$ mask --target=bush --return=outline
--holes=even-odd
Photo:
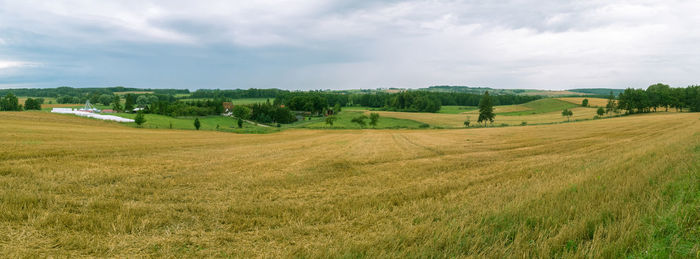
[[[605,114],[605,110],[601,107],[600,106],[597,110],[597,115],[599,116],[603,116],[601,115]]]
[[[377,124],[380,116],[378,113],[371,113],[370,116],[370,120],[369,124],[373,127],[376,127]]]
[[[146,122],[145,116],[144,116],[143,112],[138,112],[134,120],[138,127],[141,127],[142,124]]]
[[[428,128],[431,126],[428,124],[424,123],[420,125],[419,124],[419,128]]]
[[[527,124],[527,122],[526,121],[522,121],[520,125],[522,126],[526,126]]]
[[[364,115],[360,115],[352,119],[351,122],[356,123],[362,128],[365,126],[366,126],[366,124],[365,120],[369,118],[368,117]]]

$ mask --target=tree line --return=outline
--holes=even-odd
[[[261,89],[251,88],[249,89],[244,89],[224,90],[216,89],[212,90],[208,89],[200,89],[190,94],[189,98],[228,98],[232,99],[253,98],[274,98],[283,93],[287,93],[290,91],[272,88],[273,89]]]
[[[433,92],[421,91],[405,91],[403,92],[391,94],[387,93],[383,93],[352,95],[353,103],[363,106],[378,108],[384,108],[388,110],[401,111],[424,112],[435,112],[439,111],[442,105],[478,106],[483,96],[482,94],[460,93]],[[543,98],[540,96],[530,96],[506,94],[504,95],[490,95],[490,99],[493,105],[503,105],[520,104]]]
[[[24,105],[20,104],[19,99],[12,93],[8,93],[1,97],[0,98],[0,111],[11,111],[34,110],[41,110],[41,106],[45,100],[42,98],[27,98],[24,103]]]
[[[137,92],[151,92],[155,94],[173,95],[180,94],[190,94],[189,90],[185,89],[149,89],[121,87],[122,86],[101,88],[77,88],[62,86],[63,87],[51,88],[31,88],[9,89],[0,89],[0,96],[4,96],[10,92],[16,96],[24,96],[56,98],[64,96],[73,97],[78,97],[77,101],[72,103],[84,103],[90,96],[106,94],[110,95],[114,93],[123,92],[128,92],[132,91]]]
[[[700,86],[689,86],[685,88],[673,88],[664,84],[656,84],[649,86],[646,90],[638,89],[628,88],[618,95],[618,101],[617,106],[621,109],[625,110],[629,113],[641,113],[657,111],[657,108],[664,108],[667,112],[669,108],[674,108],[679,111],[687,109],[693,112],[700,112]]]
[[[404,91],[397,93],[376,92],[368,93],[351,94],[340,92],[323,92],[319,91],[299,92],[281,92],[275,99],[275,104],[284,105],[295,111],[305,111],[319,114],[333,106],[338,105],[343,106],[356,105],[369,107],[392,111],[417,112],[438,112],[443,105],[477,106],[481,100],[482,94],[458,93],[433,92],[418,90],[416,91]],[[539,96],[525,96],[508,94],[506,95],[491,95],[493,105],[503,105],[520,104],[543,98]]]
[[[189,101],[184,101],[171,98],[161,99],[151,95],[141,95],[137,97],[128,93],[125,97],[124,109],[130,111],[132,107],[143,108],[142,112],[157,114],[175,117],[182,116],[199,116],[220,115],[225,112],[223,103],[232,101],[230,99],[221,97],[212,99]],[[245,120],[252,120],[261,123],[290,123],[296,121],[296,118],[292,111],[288,108],[273,104],[268,102],[245,105],[236,105],[232,111],[237,118]],[[115,100],[113,108],[118,109],[119,99]],[[242,120],[238,123],[242,126]]]

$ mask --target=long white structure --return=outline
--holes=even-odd
[[[134,120],[120,117],[112,115],[105,115],[99,114],[83,111],[78,110],[74,110],[71,108],[53,108],[51,112],[53,113],[68,114],[73,114],[79,116],[105,120],[121,122],[134,122]]]

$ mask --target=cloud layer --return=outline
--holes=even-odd
[[[0,85],[18,84],[33,86],[98,86],[121,85],[138,87],[217,88],[277,87],[291,89],[324,89],[398,87],[420,87],[442,84],[519,88],[561,89],[583,87],[642,87],[659,81],[681,86],[698,83],[700,49],[695,46],[700,38],[700,1],[440,1],[313,1],[309,0],[217,1],[16,1],[0,1]]]

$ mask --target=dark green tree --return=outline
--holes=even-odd
[[[488,122],[493,123],[494,119],[495,119],[495,115],[493,111],[493,101],[488,92],[487,90],[482,97],[480,101],[478,106],[479,108],[479,114],[478,121],[479,123],[484,122],[484,126]]]
[[[671,90],[669,85],[659,83],[649,86],[646,91],[648,93],[650,102],[653,107],[654,111],[656,111],[657,107],[664,107],[667,112],[670,104]]]
[[[110,95],[106,94],[99,95],[98,102],[106,106],[109,106],[112,102],[114,98]]]
[[[148,97],[144,95],[141,95],[136,98],[136,103],[137,107],[141,108],[145,108],[150,102],[149,98]]]
[[[573,115],[573,112],[571,110],[565,109],[562,112],[562,116],[563,116],[567,117],[567,121],[569,121],[571,116]]]
[[[605,109],[604,109],[601,107],[600,106],[597,110],[597,115],[601,116],[605,114]]]
[[[29,98],[25,100],[25,102],[24,106],[25,110],[41,110],[41,105],[37,100],[32,98]]]
[[[360,115],[352,119],[351,122],[356,123],[362,128],[364,128],[366,125],[366,121],[364,120],[368,119],[368,117],[364,115]]]
[[[341,107],[340,103],[336,103],[334,106],[333,111],[334,114],[339,114],[337,113],[341,112]]]
[[[616,111],[616,104],[615,97],[612,91],[611,91],[609,96],[608,97],[608,101],[606,105],[606,113],[609,113],[613,111]]]
[[[13,93],[9,93],[4,96],[4,97],[0,99],[0,111],[20,111],[21,109],[21,105],[20,107],[18,99]]]
[[[238,128],[242,128],[243,126],[243,119],[239,117],[237,121],[237,124]]]
[[[245,119],[249,119],[251,114],[251,109],[245,106],[241,105],[238,105],[233,108],[232,113],[236,118]]]
[[[121,100],[120,96],[118,95],[114,95],[112,103],[112,109],[116,112],[122,111]]]
[[[124,108],[125,112],[132,112],[134,108],[134,105],[136,101],[136,95],[131,94],[127,94],[125,97],[125,101]]]
[[[381,116],[377,113],[371,113],[369,119],[370,119],[369,126],[370,124],[373,128],[376,127],[377,124],[380,117]]]
[[[147,122],[146,121],[145,117],[143,113],[144,112],[139,111],[136,116],[134,120],[138,127],[141,127],[143,123]]]
[[[329,116],[328,115],[325,119],[325,122],[326,124],[331,126],[332,127],[337,118],[333,115]]]
[[[586,97],[584,100],[583,98],[582,105],[584,107],[588,107],[589,105],[589,101]]]
[[[197,118],[196,117],[194,121],[194,125],[197,131],[198,130],[199,130],[201,125],[199,119]]]

